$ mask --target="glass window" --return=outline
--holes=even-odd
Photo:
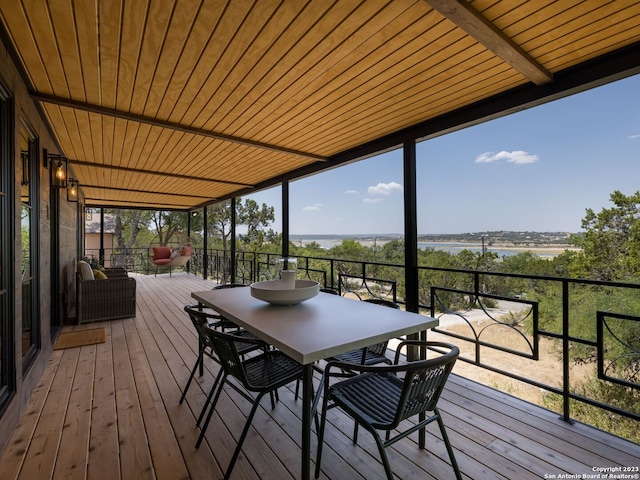
[[[35,292],[37,285],[37,266],[35,262],[38,250],[36,209],[34,207],[37,203],[35,196],[37,179],[35,174],[38,170],[37,155],[38,151],[37,142],[31,138],[25,129],[21,127],[19,140],[20,155],[22,167],[21,178],[21,206],[20,210],[21,218],[21,253],[20,260],[22,286],[21,290],[22,320],[22,348],[23,368],[27,368],[39,346],[39,321],[37,296]]]
[[[15,379],[13,309],[13,302],[11,296],[13,289],[11,281],[12,262],[11,239],[13,235],[13,222],[12,218],[13,206],[13,192],[12,188],[14,176],[13,171],[14,164],[13,157],[14,134],[13,127],[13,107],[11,99],[0,84],[0,247],[0,411],[15,387]]]

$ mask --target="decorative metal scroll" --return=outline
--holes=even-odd
[[[480,363],[480,350],[481,346],[510,353],[518,356],[535,360],[539,360],[538,302],[525,300],[521,298],[501,296],[447,288],[431,287],[431,315],[436,316],[436,310],[440,312],[438,318],[445,314],[457,315],[470,329],[472,336],[467,336],[435,327],[434,331],[450,336],[471,342],[476,345],[476,362]],[[524,344],[528,347],[528,350],[518,350],[482,340],[482,335],[489,329],[504,326],[524,340]],[[483,302],[483,299],[503,300],[529,306],[520,312],[510,312],[508,322],[496,317]],[[470,307],[464,311],[451,311],[440,296],[446,292],[461,295],[468,299]],[[485,325],[473,323],[466,315],[473,309],[482,309],[489,323]],[[530,336],[525,335],[517,326],[522,324],[527,318],[531,318],[532,324],[532,332]]]
[[[636,389],[640,389],[640,317],[620,314],[609,312],[597,311],[597,358],[598,378]],[[613,376],[622,374],[624,376]],[[609,353],[610,357],[605,358]]]
[[[322,286],[327,287],[327,272],[323,270],[318,269],[308,268],[299,264],[298,267],[298,278],[301,279],[307,278],[305,279],[316,281]]]
[[[389,300],[396,303],[397,285],[395,281],[345,274],[338,274],[338,286],[340,294],[343,295],[350,293],[354,295],[361,300],[364,298],[375,298],[385,300]]]
[[[236,270],[235,274],[237,283],[250,283],[254,276],[254,262],[251,260],[243,258],[236,258]]]

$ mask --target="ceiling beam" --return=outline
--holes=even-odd
[[[189,205],[179,204],[181,205],[155,202],[146,202],[123,200],[106,200],[102,198],[85,197],[85,207],[90,208],[120,208],[142,210],[171,210],[188,211],[198,207],[193,207]],[[133,206],[128,206],[127,204],[131,204]]]
[[[248,188],[253,188],[253,185],[240,182],[236,182],[211,178],[207,178],[164,172],[149,171],[145,170],[119,166],[113,166],[77,160],[68,159],[68,164],[73,165],[82,166],[92,168],[104,169],[122,171],[132,173],[137,173],[147,175],[151,175],[174,178],[199,181],[213,183],[219,183],[233,185]]]
[[[29,94],[32,99],[37,101],[98,114],[169,129],[186,133],[239,144],[265,150],[273,151],[306,158],[316,161],[327,161],[326,157],[283,147],[224,134],[158,119],[110,108],[46,94],[41,93],[34,91],[30,91]]]
[[[552,74],[530,56],[484,16],[476,10],[465,0],[424,0],[428,4],[476,40],[509,64],[536,85],[543,85],[553,80]]]
[[[154,191],[146,190],[138,188],[133,189],[118,187],[109,187],[100,185],[86,184],[79,185],[82,190],[92,188],[108,190],[112,191],[123,192],[148,194],[166,196],[170,196],[192,198],[212,200],[216,199],[208,196],[178,193],[168,192]]]

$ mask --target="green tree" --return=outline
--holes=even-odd
[[[240,242],[246,245],[251,245],[255,247],[260,247],[265,243],[279,238],[278,234],[267,228],[275,219],[274,208],[263,204],[259,206],[253,199],[245,199],[244,203],[236,202],[236,226],[247,226],[246,234],[238,235]],[[228,244],[232,229],[231,216],[231,202],[227,201],[207,207],[207,218],[208,232],[220,241],[222,249],[226,252],[229,248]]]
[[[158,245],[165,246],[169,244],[172,240],[179,240],[178,237],[180,233],[186,235],[187,229],[187,212],[165,211],[155,211],[151,213],[150,224],[156,235],[156,242]]]
[[[239,235],[237,244],[240,250],[256,252],[257,248],[264,252],[274,249],[276,243],[281,244],[280,235],[267,227],[275,220],[274,208],[263,203],[260,207],[253,199],[245,199],[243,203],[239,200],[236,204],[236,226],[246,226],[246,233]],[[216,242],[223,251],[223,264],[219,267],[224,270],[224,278],[228,278],[230,270],[229,261],[229,241],[232,229],[231,201],[227,201],[207,207],[207,220],[208,232],[213,238],[209,245],[213,248]]]
[[[575,258],[578,263],[577,273],[583,272],[590,278],[605,280],[618,280],[631,278],[637,276],[640,271],[640,190],[629,197],[616,190],[611,194],[610,199],[615,206],[608,208],[604,208],[597,214],[590,208],[586,209],[586,214],[582,221],[582,228],[585,230],[583,234],[570,236],[570,241],[582,249],[582,253]]]
[[[224,251],[228,251],[228,241],[231,234],[231,201],[226,201],[224,202],[215,204],[207,207],[207,227],[208,235],[212,237],[216,237]]]
[[[136,243],[138,236],[143,228],[147,228],[146,224],[149,220],[151,213],[138,210],[125,210],[117,209],[113,211],[115,224],[114,231],[117,241],[117,245],[119,249],[132,248]]]
[[[238,203],[237,208],[237,224],[246,226],[247,230],[246,234],[238,236],[245,245],[250,245],[256,248],[260,248],[269,238],[273,238],[276,234],[271,230],[265,230],[275,219],[274,208],[263,203],[260,207],[254,199],[245,199],[244,204]]]

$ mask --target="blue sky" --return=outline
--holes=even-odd
[[[608,197],[616,189],[629,196],[640,189],[640,74],[636,76],[418,144],[417,150],[418,233],[458,233],[502,230],[579,232],[586,207],[598,211],[611,205]],[[291,234],[386,234],[403,232],[403,193],[402,152],[397,150],[290,183],[291,217]],[[276,207],[276,221],[272,228],[281,232],[281,200],[279,187],[251,195],[254,200]]]

